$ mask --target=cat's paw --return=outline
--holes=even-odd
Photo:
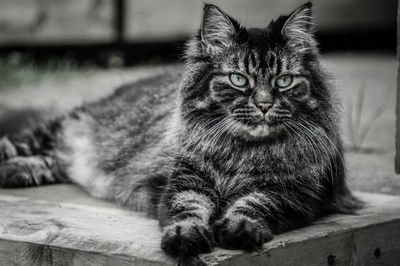
[[[13,144],[11,143],[7,137],[2,137],[4,138],[0,138],[0,162],[5,161],[13,157],[17,156],[17,151]]]
[[[52,173],[48,168],[41,157],[15,157],[0,163],[0,187],[8,187],[6,188],[21,187],[34,186],[42,184],[45,181],[53,181]]]
[[[271,240],[273,237],[271,232],[269,228],[260,224],[260,223],[245,216],[236,215],[231,217],[227,217],[217,221],[213,227],[213,233],[215,241],[217,242],[219,246],[231,249],[240,249],[248,251],[252,251],[257,250],[261,248],[264,242]]]
[[[161,247],[164,251],[170,255],[175,257],[184,256],[195,256],[200,253],[209,252],[211,251],[213,242],[211,233],[205,226],[196,224],[192,222],[181,222],[170,225],[166,229],[164,235],[161,242]]]

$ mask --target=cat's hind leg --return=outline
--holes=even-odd
[[[30,156],[26,157],[18,156],[17,157],[13,157],[6,161],[0,162],[0,187],[7,188],[38,186],[44,184],[49,184],[61,182],[63,180],[63,176],[59,166],[56,160],[47,156]]]

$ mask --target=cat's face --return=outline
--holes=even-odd
[[[209,92],[199,105],[213,105],[215,109],[222,110],[226,127],[233,135],[240,135],[246,138],[263,138],[276,135],[286,130],[294,120],[301,119],[303,114],[316,107],[316,101],[311,92],[312,77],[307,66],[307,55],[317,54],[316,45],[311,30],[311,5],[307,4],[294,11],[291,15],[272,21],[268,27],[261,29],[253,29],[244,28],[217,7],[212,5],[205,6],[203,16],[202,26],[200,34],[202,54],[211,62],[212,67],[208,70],[209,74],[208,86]]]
[[[274,133],[279,133],[286,121],[293,119],[302,111],[302,107],[310,103],[310,87],[309,74],[297,56],[287,51],[276,49],[271,49],[267,46],[261,50],[245,44],[241,47],[239,46],[230,49],[229,53],[221,57],[215,67],[217,74],[213,75],[210,82],[210,100],[220,105],[236,126],[236,132],[253,137],[264,137]]]

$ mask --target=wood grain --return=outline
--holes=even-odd
[[[172,265],[176,262],[164,254],[159,247],[161,235],[157,222],[138,213],[133,213],[118,207],[111,203],[92,198],[80,189],[71,185],[57,185],[45,187],[15,190],[0,190],[0,265]],[[334,215],[320,220],[308,227],[281,234],[270,242],[265,244],[263,250],[257,253],[244,253],[216,248],[213,253],[201,255],[201,259],[208,265],[335,265],[396,265],[400,260],[400,197],[361,193],[360,197],[370,204],[356,215]]]

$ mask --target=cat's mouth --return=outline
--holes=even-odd
[[[261,138],[266,137],[277,134],[277,133],[281,132],[281,125],[282,119],[276,119],[269,117],[262,117],[264,118],[253,120],[253,121],[249,123],[247,122],[243,123],[243,130],[246,135],[254,138]]]

